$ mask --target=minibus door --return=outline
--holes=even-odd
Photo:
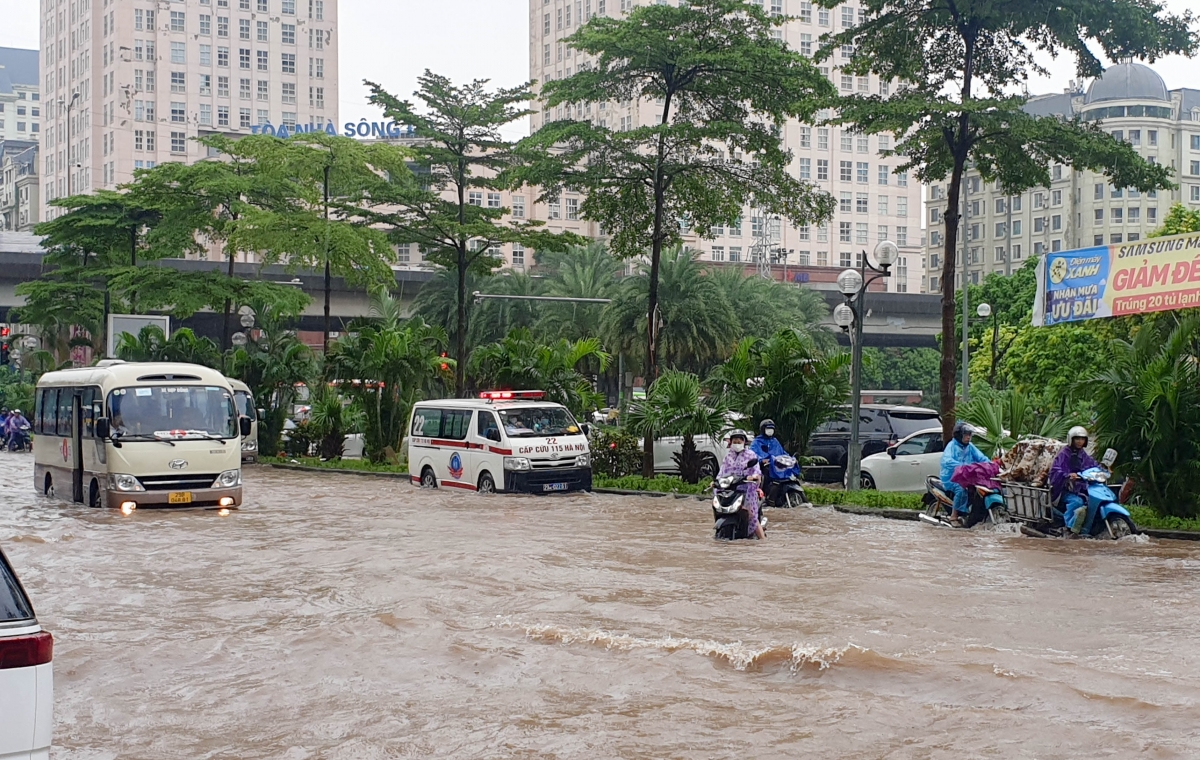
[[[77,502],[84,502],[83,489],[84,466],[83,461],[83,438],[82,434],[83,422],[82,400],[78,390],[72,398],[71,435],[72,463],[72,501]]]

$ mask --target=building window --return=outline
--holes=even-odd
[[[289,127],[295,127],[297,120],[297,116],[296,112],[282,111],[281,114],[281,123]]]
[[[711,250],[711,259],[714,261],[724,261],[725,257],[725,251],[724,246],[713,246]]]
[[[840,192],[839,209],[840,213],[852,213],[852,204],[853,196],[851,192],[847,191]]]
[[[181,154],[186,152],[186,133],[182,132],[170,132],[170,149],[172,153]]]
[[[228,38],[230,35],[230,21],[229,17],[219,16],[217,18],[217,36],[223,38]]]
[[[526,214],[525,196],[515,195],[512,198],[512,210],[511,214],[513,218],[524,219]]]
[[[803,180],[811,180],[811,159],[807,158],[801,158],[799,161],[799,178]]]
[[[247,108],[239,108],[239,128],[248,129],[251,127],[251,109]]]
[[[1200,202],[1200,186],[1190,186],[1190,197],[1192,202]]]
[[[1120,207],[1112,208],[1110,220],[1112,224],[1124,224],[1124,209]]]
[[[281,102],[284,104],[296,104],[296,83],[285,82],[281,84]]]
[[[199,53],[200,65],[203,66],[211,67],[212,63],[212,45],[202,44],[199,47]]]
[[[245,70],[249,70],[250,68],[251,51],[248,49],[239,49],[239,68]]]
[[[289,74],[296,74],[296,58],[295,54],[283,53],[281,56],[281,67],[282,73]]]
[[[257,0],[256,4],[256,8],[257,12],[264,13],[268,13],[268,0]]]
[[[839,222],[839,242],[843,242],[847,243],[852,242],[852,223],[848,222]]]
[[[203,103],[199,107],[199,124],[207,126],[212,126],[212,108],[211,104]]]
[[[857,193],[855,200],[855,211],[858,213],[869,213],[869,195],[866,193]]]
[[[829,181],[829,174],[830,162],[826,159],[817,159],[817,181]]]
[[[512,252],[512,264],[514,267],[523,268],[525,265],[525,250],[523,245],[515,243],[514,242]]]
[[[853,181],[853,163],[849,161],[840,161],[839,166],[839,179],[844,182],[849,182]]]
[[[281,13],[284,15],[296,15],[296,4],[295,0],[282,0],[281,5]]]
[[[171,32],[185,32],[185,14],[181,11],[170,11],[169,19]]]
[[[897,226],[896,231],[896,237],[895,241],[898,246],[908,246],[907,235],[907,226]]]
[[[182,93],[186,92],[186,76],[184,72],[170,72],[170,91],[174,93]]]
[[[186,63],[185,43],[181,42],[170,42],[170,61],[174,64],[182,64]]]
[[[205,74],[201,74],[199,77],[199,94],[202,95],[211,96],[211,75]]]
[[[908,187],[908,171],[900,171],[896,173],[897,181],[897,185],[900,187]]]
[[[480,191],[469,191],[468,196],[468,204],[479,207],[483,207],[483,193]]]
[[[257,80],[257,100],[269,100],[269,88],[267,80]]]
[[[265,21],[256,21],[256,41],[265,43],[268,42],[268,23]]]
[[[865,184],[869,182],[869,164],[865,162],[859,162],[856,164],[857,176],[856,181],[861,184]]]
[[[172,102],[170,106],[170,118],[173,123],[182,123],[186,122],[186,110],[185,103],[181,102]]]
[[[740,262],[742,258],[742,247],[738,246],[731,246],[729,249],[729,258],[730,262]]]
[[[287,45],[296,45],[296,26],[293,24],[285,24],[281,24],[281,43]]]
[[[310,91],[315,90],[315,98],[312,99],[315,107],[319,109],[323,109],[325,105],[324,92],[324,86],[319,86],[314,88],[310,87]]]
[[[257,60],[257,71],[269,71],[268,62],[269,52],[261,50],[256,52]],[[287,66],[288,54],[282,54],[282,65],[284,73],[294,73],[294,65],[293,67],[293,71],[289,72],[287,70]]]
[[[896,216],[902,218],[906,218],[908,214],[908,208],[907,197],[902,196],[897,198],[897,205]]]
[[[247,78],[241,78],[239,81],[239,99],[251,99],[251,80]]]
[[[230,80],[228,76],[218,76],[217,79],[218,84],[217,93],[219,97],[230,97]]]
[[[867,223],[855,223],[855,243],[864,244],[868,242],[869,226]]]

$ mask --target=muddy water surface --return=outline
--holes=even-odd
[[[56,640],[56,758],[687,758],[1194,758],[1200,756],[1200,584],[1200,546],[1174,542],[1062,543],[994,533],[960,533],[824,510],[772,511],[769,541],[762,544],[715,544],[707,505],[691,500],[581,495],[538,499],[420,491],[392,480],[248,469],[245,508],[232,514],[139,512],[130,517],[58,503],[33,495],[30,458],[7,454],[0,469],[0,539]]]

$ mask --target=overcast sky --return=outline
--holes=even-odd
[[[497,86],[514,86],[528,78],[528,34],[529,0],[339,0],[340,27],[339,44],[341,72],[340,120],[377,119],[380,112],[365,103],[364,79],[376,81],[398,96],[407,97],[414,91],[417,76],[427,67],[456,81],[487,77]],[[0,46],[38,48],[38,0],[0,0]],[[1200,87],[1200,61],[1174,57],[1153,64],[1169,88]],[[1072,61],[1067,56],[1051,63],[1052,77],[1031,82],[1031,93],[1061,91],[1075,75]],[[1197,0],[1166,0],[1167,7],[1176,13],[1197,5]],[[512,136],[520,136],[526,128],[518,128]]]

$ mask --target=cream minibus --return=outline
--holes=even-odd
[[[237,414],[233,391],[228,380],[217,371],[197,365],[177,363],[128,363],[118,360],[102,360],[96,366],[56,371],[43,375],[37,384],[34,426],[35,486],[40,492],[96,507],[105,506],[128,512],[141,507],[173,507],[232,508],[242,504],[240,437],[249,432],[250,420]]]
[[[413,409],[408,428],[408,460],[412,481],[426,487],[447,487],[488,493],[492,492],[547,493],[592,489],[592,471],[586,427],[579,425],[565,406],[543,401],[542,391],[487,391],[478,399],[455,399],[417,402]]]
[[[249,434],[243,436],[241,442],[241,457],[243,463],[256,463],[258,459],[258,416],[252,392],[246,384],[238,380],[229,378],[229,382],[234,392],[235,404],[239,416],[248,418],[251,422]]]

